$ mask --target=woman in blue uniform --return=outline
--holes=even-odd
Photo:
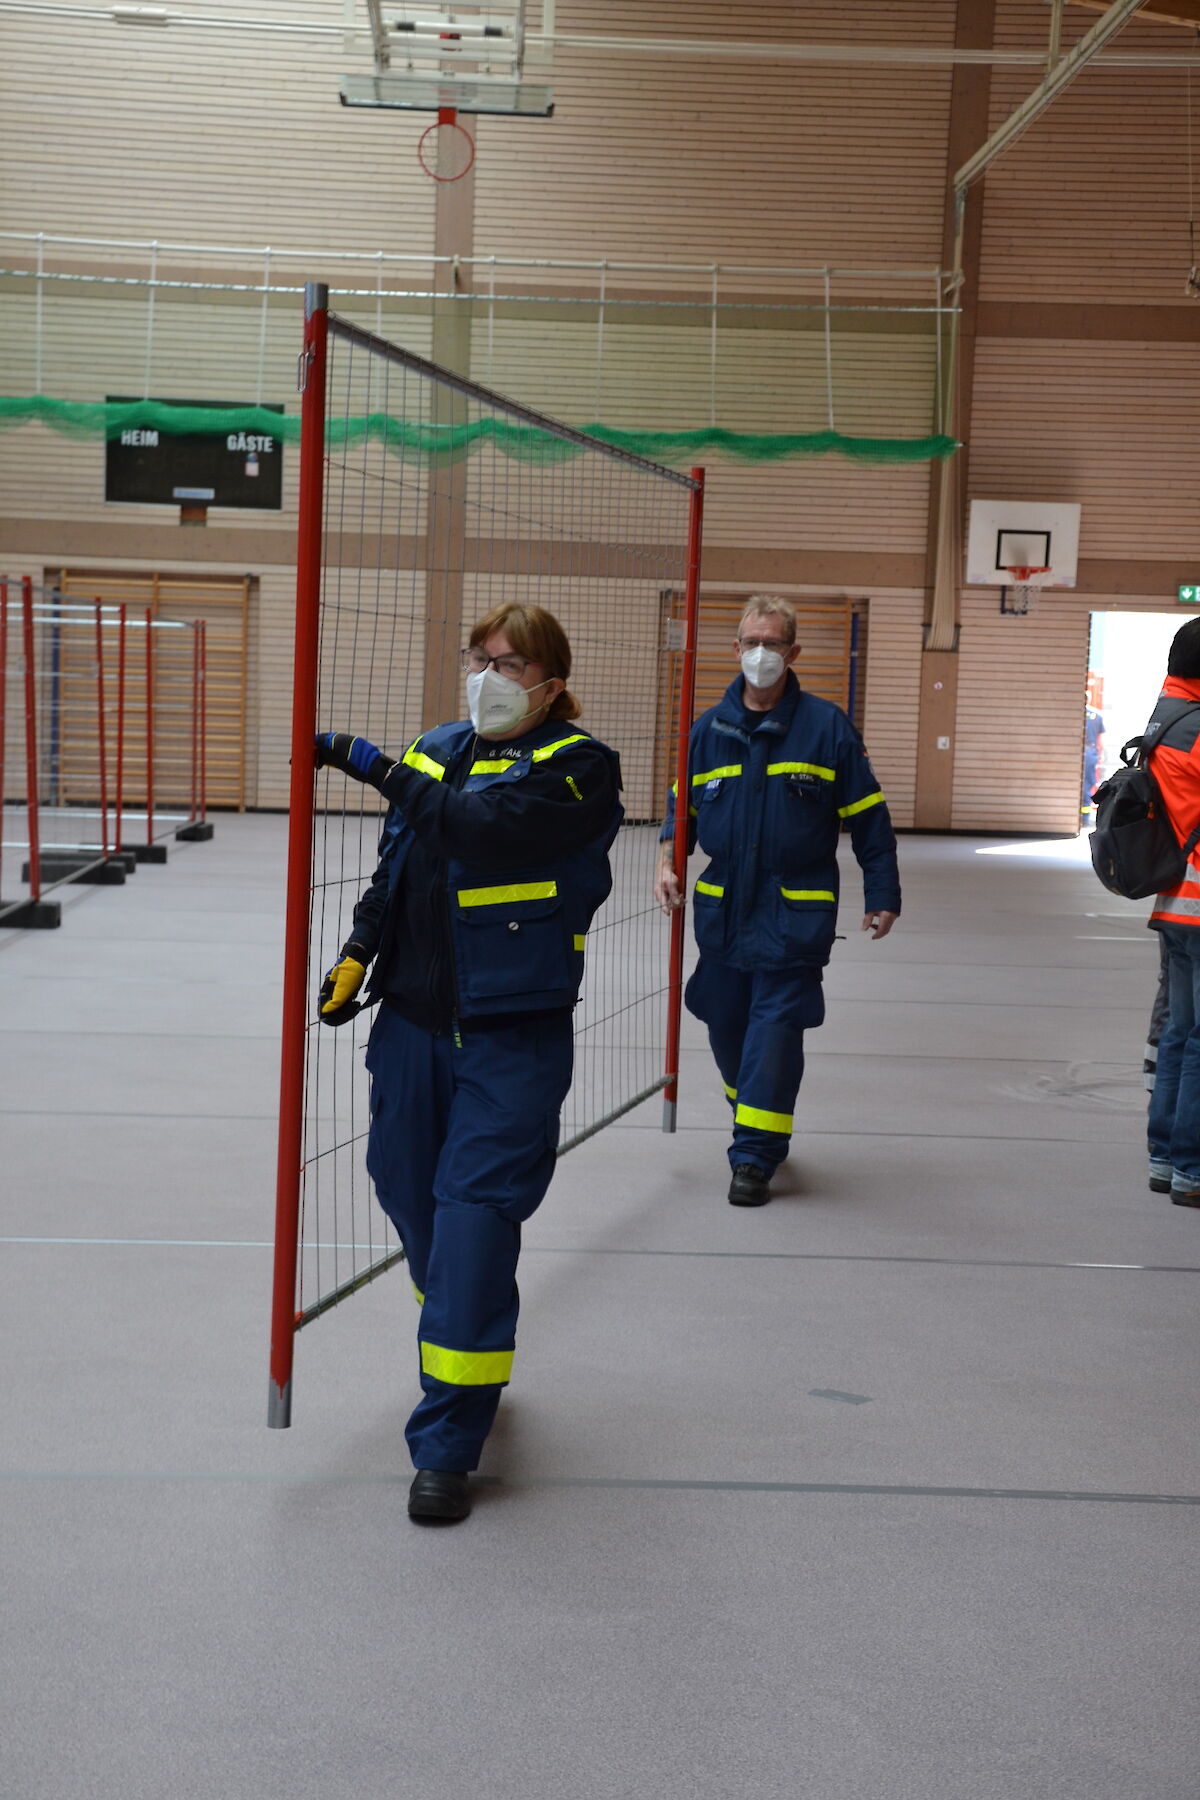
[[[317,739],[317,760],[377,788],[389,801],[376,873],[355,910],[351,934],[321,991],[321,1020],[336,1025],[352,1015],[369,967],[365,999],[381,1002],[366,1052],[371,1092],[367,1162],[380,1202],[399,1232],[421,1308],[418,1333],[422,1395],[405,1433],[416,1470],[407,1508],[415,1520],[451,1521],[470,1512],[468,1485],[512,1368],[519,1298],[515,1278],[522,1224],[541,1203],[554,1170],[560,1110],[572,1077],[572,1014],[582,978],[584,934],[611,887],[608,853],[622,818],[617,755],[573,723],[582,709],[568,689],[571,650],[559,622],[543,608],[506,603],[479,620],[463,655],[470,718],[425,732],[398,760],[348,733],[325,733]]]

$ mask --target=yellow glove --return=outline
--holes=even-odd
[[[362,1008],[354,1002],[366,976],[366,966],[350,954],[344,954],[326,974],[318,998],[320,1023],[336,1026],[349,1022]]]

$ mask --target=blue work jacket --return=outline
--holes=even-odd
[[[689,852],[698,844],[710,860],[693,887],[695,937],[702,954],[742,969],[826,964],[834,941],[839,892],[838,837],[845,823],[864,876],[864,911],[901,911],[895,836],[883,796],[856,728],[841,708],[802,690],[790,670],[781,702],[747,731],[741,675],[730,685],[721,701],[702,715],[690,732]],[[673,793],[661,838],[674,837],[675,797]]]
[[[621,821],[619,760],[613,751],[569,722],[548,721],[506,746],[477,739],[469,721],[442,725],[420,736],[383,780],[382,791],[392,804],[385,819],[376,874],[355,909],[349,952],[374,963],[366,999],[381,998],[388,972],[401,960],[417,985],[434,958],[451,958],[453,1015],[463,1018],[537,1011],[575,1004],[583,977],[585,932],[612,887],[608,853]],[[415,942],[394,929],[406,864],[417,841],[438,860],[445,886],[429,914],[429,941]]]

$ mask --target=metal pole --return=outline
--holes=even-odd
[[[304,347],[301,358],[302,390],[296,609],[280,1095],[268,1425],[280,1429],[290,1425],[292,1373],[297,1312],[296,1301],[303,1121],[311,876],[314,824],[315,735],[322,559],[328,287],[310,282],[305,289]]]
[[[153,844],[154,778],[154,669],[152,608],[145,607],[146,723],[146,834],[147,852]]]
[[[107,863],[110,850],[109,835],[106,725],[102,602],[98,597],[95,601],[95,628],[97,663],[98,764],[100,802],[101,846],[103,860]]]
[[[125,714],[127,652],[127,603],[121,602],[118,611],[118,650],[115,803],[115,850],[119,854],[122,848],[123,834]]]
[[[32,579],[27,576],[22,579],[23,646],[25,670],[26,730],[26,792],[29,833],[29,876],[31,897],[36,903],[41,897],[39,799],[38,784],[38,752],[36,718],[37,703],[34,658]]]
[[[7,695],[8,663],[8,581],[0,577],[0,901],[3,896],[2,868],[3,864],[4,818],[6,787],[6,767],[5,760],[7,717],[6,699]]]
[[[200,643],[200,687],[199,754],[199,817],[202,822],[206,820],[206,766],[207,744],[207,689],[206,622],[202,619],[199,623]]]
[[[682,896],[685,888],[690,816],[689,741],[694,708],[698,642],[698,615],[705,470],[697,467],[690,472],[697,485],[690,496],[685,595],[685,642],[681,669],[676,771],[675,835],[673,849],[674,870]],[[685,907],[682,903],[672,914],[669,959],[668,1009],[663,1114],[663,1132],[673,1133],[676,1125],[682,1003]]]
[[[189,812],[189,824],[197,821],[198,774],[198,745],[200,690],[200,622],[195,619],[192,623],[193,637],[192,672],[191,739],[190,799]]]

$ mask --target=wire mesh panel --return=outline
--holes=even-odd
[[[401,1255],[364,1173],[368,1095],[362,1058],[372,1014],[332,1031],[317,1022],[314,996],[351,933],[353,909],[375,869],[383,806],[375,792],[328,770],[317,776],[311,836],[296,814],[313,803],[296,780],[312,771],[311,729],[351,730],[399,757],[425,729],[466,716],[461,653],[474,624],[499,603],[518,602],[548,608],[565,629],[574,655],[568,687],[583,708],[577,724],[619,752],[626,822],[612,850],[613,891],[586,935],[584,983],[575,1018],[575,1077],[564,1108],[561,1153],[665,1087],[669,993],[672,987],[671,935],[651,897],[657,839],[678,741],[682,636],[671,620],[672,597],[697,585],[699,481],[607,446],[323,313],[321,355],[309,351],[309,383],[322,380],[325,424],[321,462],[301,451],[301,539],[296,696],[299,725],[294,734],[288,966],[301,957],[305,991],[286,1001],[271,1423],[289,1423],[290,1336]],[[312,508],[320,507],[311,676],[303,646],[306,530],[313,537]],[[296,1255],[289,1261],[283,1217],[292,1188],[299,1189]],[[309,890],[299,946],[292,942],[302,872]],[[295,1162],[286,1140],[293,1106],[299,1138]],[[318,405],[306,394],[305,434]]]

